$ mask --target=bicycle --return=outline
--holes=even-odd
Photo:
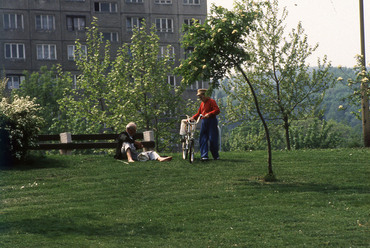
[[[196,121],[194,120],[190,120],[190,116],[187,116],[187,119],[182,120],[180,134],[184,136],[183,137],[181,141],[182,145],[182,156],[185,161],[188,157],[190,163],[193,163],[194,159],[194,133],[196,129],[196,125],[197,125],[202,115],[200,115],[198,119]]]

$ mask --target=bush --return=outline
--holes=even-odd
[[[304,149],[308,148],[315,149],[320,149],[335,148],[339,146],[343,142],[341,137],[343,136],[339,130],[335,130],[334,127],[336,123],[332,121],[333,122],[328,122],[324,120],[314,119],[309,119],[307,120],[298,122],[291,126],[291,130],[290,134],[292,147],[296,149]]]
[[[290,131],[290,141],[293,149],[316,149],[339,148],[345,148],[362,147],[361,142],[361,130],[333,120],[326,121],[315,118],[309,118],[309,119],[291,122]],[[266,149],[265,133],[261,124],[257,122],[250,122],[246,123],[242,123],[230,131],[225,129],[222,135],[222,147],[223,151],[235,151],[258,150],[262,150]],[[272,148],[275,150],[285,149],[286,145],[285,141],[285,137],[280,125],[269,123]]]
[[[267,149],[267,145],[265,133],[263,126],[259,121],[252,121],[239,124],[238,126],[234,128],[230,131],[225,129],[222,135],[222,151],[240,151],[259,150],[263,150]],[[285,145],[284,140],[284,136],[279,130],[280,127],[277,125],[269,125],[270,134],[272,146],[273,149],[284,149]]]
[[[229,133],[224,132],[223,143],[223,150],[230,151],[241,151],[258,150],[262,150],[266,149],[265,135],[261,126],[257,123],[253,122],[254,123],[243,123],[236,127]]]
[[[39,133],[43,123],[43,119],[37,115],[41,108],[39,105],[34,103],[34,99],[32,100],[28,97],[20,97],[15,95],[12,101],[6,98],[3,98],[0,103],[0,112],[3,116],[2,117],[1,131],[2,136],[7,133],[9,138],[2,137],[2,146],[7,147],[10,152],[10,156],[12,160],[23,160],[27,154],[29,148],[36,145],[38,132]]]

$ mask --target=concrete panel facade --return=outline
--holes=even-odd
[[[70,0],[0,0],[0,68],[2,74],[22,77],[24,70],[33,71],[39,71],[40,67],[61,64],[64,70],[77,74],[74,61],[68,58],[68,46],[74,45],[76,39],[84,41],[86,37],[84,27],[89,26],[94,16],[98,18],[99,31],[117,40],[112,40],[112,56],[116,55],[116,50],[121,44],[130,42],[132,34],[129,23],[131,19],[142,19],[154,24],[160,20],[172,19],[172,30],[166,30],[158,33],[161,46],[173,45],[176,57],[174,64],[178,65],[180,59],[184,57],[184,49],[180,47],[181,28],[185,20],[193,18],[204,21],[207,13],[207,0],[196,1],[176,0]],[[55,45],[55,57],[48,59],[40,59],[40,45],[46,45],[43,47],[53,50]],[[186,94],[192,95],[196,89],[194,85]],[[191,2],[196,4],[187,4]]]

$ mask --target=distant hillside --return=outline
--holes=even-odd
[[[361,121],[356,118],[351,112],[359,111],[360,107],[360,102],[358,106],[359,107],[349,106],[343,99],[352,93],[352,90],[347,86],[349,78],[355,78],[355,72],[350,68],[332,68],[331,71],[334,75],[335,80],[339,77],[343,78],[343,80],[337,82],[334,88],[327,90],[323,101],[321,105],[321,109],[324,110],[324,120],[334,120],[337,122],[345,124],[350,126],[357,130],[361,131]],[[226,104],[226,93],[221,89],[219,89],[214,91],[213,97],[217,99],[218,102]],[[340,105],[344,106],[344,110],[339,110]],[[227,78],[223,83],[223,84],[227,84]]]
[[[335,78],[343,77],[343,80],[338,82],[335,87],[326,91],[326,94],[321,107],[324,111],[324,117],[327,121],[331,119],[341,123],[347,124],[355,128],[361,128],[361,121],[356,118],[351,112],[359,111],[360,107],[360,102],[358,107],[353,106],[349,106],[343,99],[352,93],[352,90],[347,86],[349,78],[356,78],[353,70],[349,68],[340,68],[342,69],[335,68],[331,68]],[[340,105],[344,106],[344,110],[339,110]]]

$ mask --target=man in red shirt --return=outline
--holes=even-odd
[[[202,121],[199,141],[200,145],[201,159],[203,161],[208,161],[208,140],[210,143],[210,150],[214,159],[217,160],[219,159],[218,146],[219,135],[218,128],[218,121],[216,117],[220,112],[220,110],[215,100],[205,95],[207,89],[198,89],[197,95],[202,102],[201,103],[198,112],[190,119],[196,120],[201,115]]]

